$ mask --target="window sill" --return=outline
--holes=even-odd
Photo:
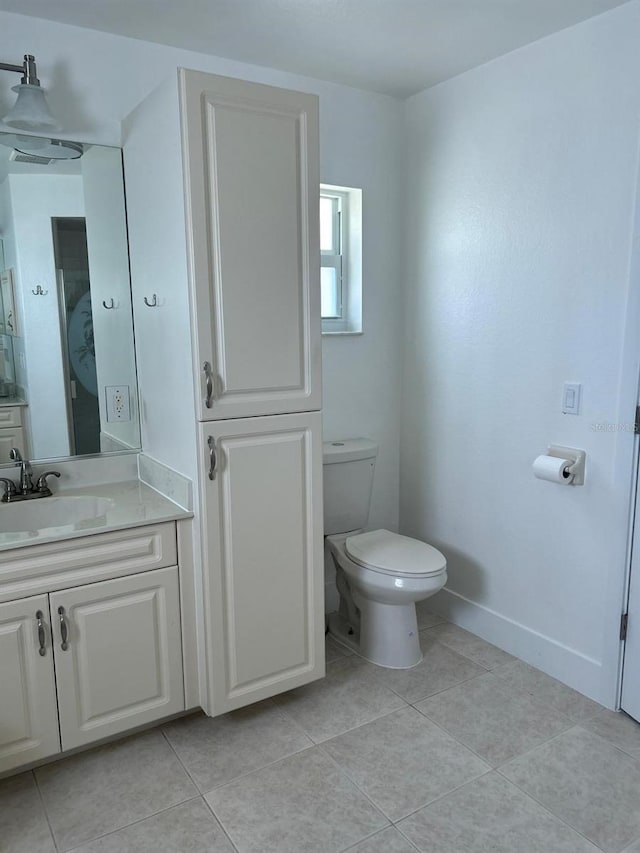
[[[338,336],[336,337],[349,336],[363,336],[363,330],[350,330],[336,331],[322,330],[322,337],[331,337]]]

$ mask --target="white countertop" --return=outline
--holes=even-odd
[[[110,500],[110,506],[98,518],[33,530],[10,531],[3,515],[5,508],[10,508],[15,517],[20,511],[20,507],[29,505],[32,501],[20,502],[9,504],[0,503],[0,551],[100,533],[169,521],[191,518],[193,514],[138,480],[57,490],[51,498],[38,498],[33,502],[44,508],[47,501],[60,497],[95,497]],[[55,481],[51,484],[55,490]]]

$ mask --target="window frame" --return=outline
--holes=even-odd
[[[320,184],[320,198],[330,198],[338,201],[338,209],[334,215],[334,245],[338,247],[339,251],[320,250],[321,268],[330,268],[336,270],[340,303],[340,313],[336,317],[321,317],[322,335],[345,335],[362,334],[362,190],[344,186]]]

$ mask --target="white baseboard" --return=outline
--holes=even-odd
[[[602,666],[600,662],[508,618],[445,587],[442,591],[430,600],[430,609],[444,616],[452,622],[521,659],[596,701],[613,708],[611,697],[603,695],[603,680]]]

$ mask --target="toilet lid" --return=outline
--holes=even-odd
[[[442,572],[446,567],[446,560],[443,554],[433,547],[421,541],[394,533],[384,529],[380,529],[348,537],[345,544],[347,554],[356,563],[385,573],[399,575],[427,576]]]

